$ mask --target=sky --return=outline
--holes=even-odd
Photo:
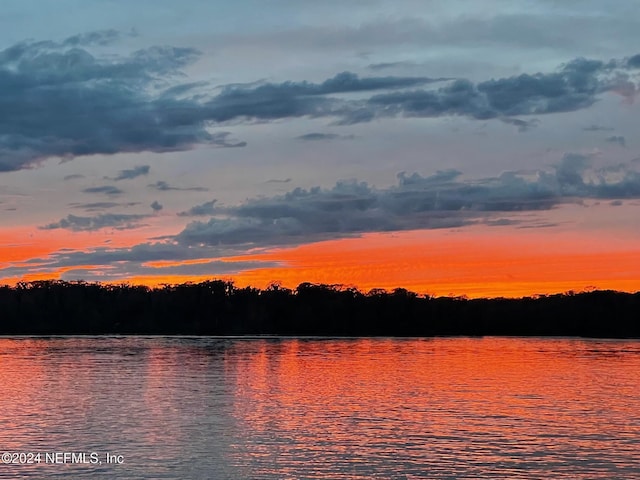
[[[479,296],[517,296],[597,289],[640,290],[640,98],[640,20],[633,1],[494,1],[361,0],[339,1],[242,0],[237,2],[145,0],[59,0],[55,2],[5,0],[0,18],[0,284],[50,279],[155,285],[219,278],[262,288],[274,282],[292,288],[303,282],[343,285],[363,290],[403,288],[432,295]]]

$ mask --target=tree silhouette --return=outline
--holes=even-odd
[[[338,285],[303,283],[293,290],[274,283],[263,290],[250,287],[238,288],[231,281],[214,280],[153,288],[126,284],[115,285],[47,280],[17,283],[14,287],[0,285],[0,334],[93,334],[286,335],[360,336],[508,335],[527,336],[547,336],[551,335],[621,338],[640,338],[640,294],[590,290],[586,292],[536,296],[517,299],[469,299],[458,297],[429,297],[399,287],[390,292],[374,289],[365,294],[355,288]]]

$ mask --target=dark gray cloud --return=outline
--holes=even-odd
[[[128,214],[109,214],[101,214],[91,217],[70,215],[58,221],[39,227],[41,229],[45,230],[60,229],[64,229],[72,231],[93,231],[105,228],[124,229],[131,229],[141,226],[140,221],[148,216],[144,215]]]
[[[36,267],[48,272],[66,266],[101,265],[117,278],[139,273],[163,275],[169,272],[144,264],[156,261],[179,261],[237,256],[250,248],[309,243],[323,239],[355,236],[370,232],[458,227],[478,223],[490,226],[516,225],[520,228],[540,228],[554,226],[535,213],[570,202],[581,203],[586,199],[609,202],[617,206],[624,200],[640,200],[640,173],[636,162],[593,168],[591,156],[568,152],[551,170],[506,172],[496,177],[466,180],[460,171],[451,169],[439,171],[432,175],[398,173],[396,185],[381,189],[354,180],[338,182],[333,188],[294,189],[283,195],[257,198],[238,205],[213,208],[214,201],[199,206],[213,215],[209,220],[192,222],[178,235],[160,243],[142,244],[129,248],[100,248],[86,252],[62,250],[46,257],[15,263],[1,270],[5,276],[22,275]],[[69,216],[42,229],[96,230],[102,228],[132,228],[149,215],[114,214],[91,217]],[[186,266],[175,266],[180,272],[196,274],[207,270],[205,266],[191,268]],[[260,268],[270,265],[257,262],[251,265],[230,264],[229,269]]]
[[[230,85],[223,88],[219,96],[214,99],[213,105],[226,105],[228,100],[254,98],[267,99],[301,97],[309,97],[371,91],[408,88],[426,84],[439,82],[452,79],[446,78],[414,77],[398,77],[394,76],[378,77],[366,77],[362,78],[351,72],[343,71],[319,84],[305,81],[299,82],[286,82],[278,84],[268,83],[255,85],[251,84],[244,85],[240,84]]]
[[[549,74],[522,75],[483,82],[475,84],[467,80],[460,79],[436,90],[419,90],[388,93],[376,95],[368,100],[367,105],[373,116],[392,116],[401,115],[413,117],[437,117],[447,115],[459,115],[479,119],[486,119],[516,116],[539,115],[579,110],[591,106],[596,100],[598,94],[614,87],[599,80],[598,75],[605,67],[590,65],[584,66],[581,62],[575,61],[565,65],[561,72]]]
[[[224,86],[218,95],[203,99],[194,89],[207,86],[201,82],[170,85],[158,92],[158,86],[177,78],[180,70],[197,59],[200,52],[189,48],[153,47],[125,56],[97,57],[82,47],[111,40],[112,33],[99,32],[71,38],[61,43],[49,42],[24,42],[0,51],[0,100],[4,114],[0,122],[0,172],[28,168],[50,156],[71,157],[80,155],[151,151],[158,152],[187,150],[201,143],[221,147],[243,147],[247,142],[230,140],[230,132],[208,132],[209,124],[242,118],[263,120],[312,115],[329,115],[335,102],[326,95],[403,88],[435,81],[425,77],[380,77],[360,78],[349,71],[339,74],[319,84],[304,82],[286,82],[282,84],[263,84],[251,87],[236,85]],[[123,171],[119,180],[140,172]]]
[[[538,119],[534,119],[526,121],[521,119],[513,118],[501,118],[501,122],[517,127],[519,132],[525,132],[531,129],[536,127],[539,123]]]
[[[148,187],[161,191],[208,191],[208,189],[204,187],[178,187],[170,185],[167,181],[157,181],[156,183],[148,185]]]
[[[104,185],[106,186],[89,187],[82,190],[85,193],[100,193],[108,195],[118,195],[124,193],[122,190],[114,186],[108,185]]]
[[[336,139],[341,137],[337,134],[327,133],[328,134],[322,133],[310,133],[306,134],[296,137],[296,138],[300,140],[310,141],[325,140],[331,140]]]
[[[640,69],[640,54],[637,54],[627,59],[627,66],[630,68],[636,69]]]
[[[504,226],[517,225],[521,223],[521,222],[516,220],[504,218],[498,218],[494,220],[490,219],[489,219],[485,221],[485,224],[489,226]]]
[[[229,274],[248,269],[275,267],[281,265],[276,262],[264,262],[246,261],[234,262],[213,260],[233,253],[229,251],[214,247],[199,248],[195,247],[186,248],[173,242],[139,244],[129,248],[99,248],[89,251],[74,251],[63,249],[46,257],[34,258],[0,269],[0,273],[6,277],[21,276],[28,272],[33,272],[35,268],[42,272],[52,271],[66,267],[78,267],[66,272],[61,278],[69,280],[78,279],[89,281],[103,281],[116,280],[135,275],[212,275]],[[203,260],[195,264],[173,265],[149,265],[150,262],[179,262],[193,260]],[[91,267],[99,264],[97,270]]]
[[[89,203],[71,203],[70,206],[74,208],[83,209],[87,211],[96,211],[114,208],[119,207],[128,207],[135,206],[139,204],[138,202],[91,202]]]
[[[120,263],[140,264],[149,262],[168,261],[180,261],[217,258],[229,253],[229,251],[214,247],[199,248],[195,247],[186,248],[174,243],[165,242],[161,243],[147,243],[139,244],[129,248],[99,248],[89,251],[76,251],[62,250],[45,257],[30,259],[27,263],[34,264],[41,264],[50,266],[61,267],[80,265],[109,265]]]
[[[460,171],[453,170],[440,171],[431,176],[399,173],[397,185],[384,189],[377,189],[363,182],[351,181],[338,182],[332,189],[313,188],[308,190],[297,188],[283,195],[251,200],[237,206],[217,208],[211,220],[191,222],[175,239],[183,245],[267,246],[302,243],[328,238],[344,237],[370,232],[457,227],[475,223],[501,224],[506,221],[517,222],[518,218],[505,218],[505,212],[516,216],[522,212],[532,212],[550,209],[560,204],[588,199],[640,198],[640,173],[625,166],[614,172],[591,169],[591,157],[571,153],[565,155],[552,171],[506,172],[497,177],[474,180],[462,180]],[[597,181],[589,180],[595,176]]]
[[[361,78],[350,72],[342,72],[320,83],[302,82],[267,83],[256,86],[252,84],[224,86],[219,94],[203,105],[204,113],[208,119],[217,122],[225,122],[238,119],[267,120],[308,116],[317,117],[338,115],[346,108],[351,110],[351,102],[343,99],[333,98],[329,95],[400,89],[441,81],[443,79],[435,79],[424,77],[371,77]]]
[[[135,166],[134,168],[121,170],[115,178],[104,177],[115,181],[131,179],[141,176],[147,175],[150,170],[150,165],[141,165],[139,166]]]
[[[214,205],[216,202],[215,198],[214,200],[192,207],[189,210],[178,213],[178,216],[206,216],[215,214],[215,209]]]
[[[342,139],[347,139],[349,140],[355,138],[353,135],[342,135],[331,133],[322,133],[315,132],[295,137],[299,140],[308,141],[331,140]]]
[[[359,108],[345,113],[342,123],[356,123],[376,118],[402,115],[409,117],[436,117],[448,115],[457,115],[480,119],[503,118],[517,116],[540,115],[574,111],[586,108],[594,104],[603,92],[614,92],[632,99],[637,93],[637,86],[625,71],[626,63],[618,60],[603,61],[578,58],[560,66],[557,72],[527,74],[475,83],[465,79],[459,79],[437,89],[406,90],[375,95]],[[511,123],[519,122],[512,118]]]
[[[74,179],[80,179],[85,178],[85,176],[80,174],[69,174],[71,175],[67,175],[62,179],[65,181],[66,181]]]
[[[398,67],[413,66],[416,64],[412,62],[402,61],[397,61],[395,62],[385,62],[373,64],[368,65],[368,69],[376,71],[379,70],[389,69],[393,69]]]
[[[555,180],[561,188],[565,195],[569,195],[574,196],[579,195],[580,191],[584,186],[584,173],[588,168],[591,161],[589,157],[581,154],[569,153],[564,155],[560,164],[555,167]]]
[[[210,144],[215,146],[228,148],[232,148],[245,147],[248,143],[245,141],[233,141],[228,138],[232,133],[224,131],[211,134],[210,139]]]
[[[102,46],[108,45],[120,40],[123,36],[122,32],[112,29],[90,32],[79,34],[69,37],[62,42],[63,46],[73,47],[97,45]],[[127,36],[136,36],[135,32],[131,31]]]
[[[205,276],[211,278],[233,274],[246,270],[280,266],[275,262],[264,262],[252,261],[226,262],[213,260],[200,263],[154,267],[135,264],[113,265],[106,268],[95,269],[87,268],[70,269],[61,274],[60,278],[67,281],[80,280],[91,282],[95,281],[99,282],[118,281],[124,277],[144,275],[163,276],[171,275],[190,276]]]
[[[620,146],[625,147],[626,145],[626,140],[624,136],[618,135],[614,135],[606,138],[605,140],[610,143],[614,143],[619,145]]]
[[[163,209],[163,205],[162,205],[156,200],[152,202],[150,206],[154,212],[157,212]]]
[[[583,128],[582,130],[587,131],[611,131],[614,129],[612,128],[594,124],[591,125]]]
[[[224,146],[215,135],[210,134],[205,127],[205,116],[195,100],[181,100],[177,97],[151,93],[162,83],[176,77],[180,70],[198,58],[199,52],[192,48],[154,47],[137,51],[128,56],[96,57],[82,46],[110,41],[112,33],[99,32],[70,38],[63,42],[23,42],[0,51],[0,102],[3,114],[0,118],[0,172],[28,168],[51,156],[68,157],[100,153],[153,151],[158,152],[184,150],[196,144],[210,143]]]
[[[290,178],[287,178],[283,179],[270,179],[265,182],[267,183],[287,183],[291,182],[292,179]]]
[[[555,72],[526,74],[476,83],[464,79],[388,76],[361,77],[351,72],[343,72],[318,83],[296,81],[226,85],[215,89],[204,82],[183,82],[182,70],[200,57],[196,49],[158,46],[136,51],[129,55],[95,56],[90,50],[91,46],[110,42],[117,38],[117,33],[107,31],[80,35],[61,42],[23,42],[0,51],[0,102],[3,114],[0,118],[0,172],[28,168],[51,156],[67,158],[82,155],[150,151],[154,152],[183,151],[205,144],[220,147],[243,147],[247,142],[231,140],[229,131],[210,132],[210,127],[234,121],[264,121],[302,117],[328,117],[336,125],[348,125],[385,117],[434,117],[458,115],[478,119],[503,119],[521,129],[531,128],[532,121],[512,118],[579,110],[593,105],[604,92],[615,92],[631,99],[639,92],[630,70],[638,67],[637,55],[621,60],[602,61],[578,58],[561,65]],[[119,181],[145,172],[122,170]]]

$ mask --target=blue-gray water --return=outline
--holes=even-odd
[[[0,338],[0,453],[26,453],[0,466],[0,478],[281,479],[413,479],[542,478],[565,479],[640,479],[640,341],[494,338],[464,339],[250,339],[115,337],[111,338]],[[70,453],[85,453],[86,464],[72,463]],[[122,464],[106,464],[106,454],[121,456]],[[30,452],[32,464],[22,465]]]

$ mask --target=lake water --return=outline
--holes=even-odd
[[[253,479],[466,479],[491,478],[640,479],[640,342],[571,339],[465,338],[413,339],[250,339],[111,337],[107,338],[0,338],[0,453],[15,452],[9,464],[0,464],[0,478]]]

